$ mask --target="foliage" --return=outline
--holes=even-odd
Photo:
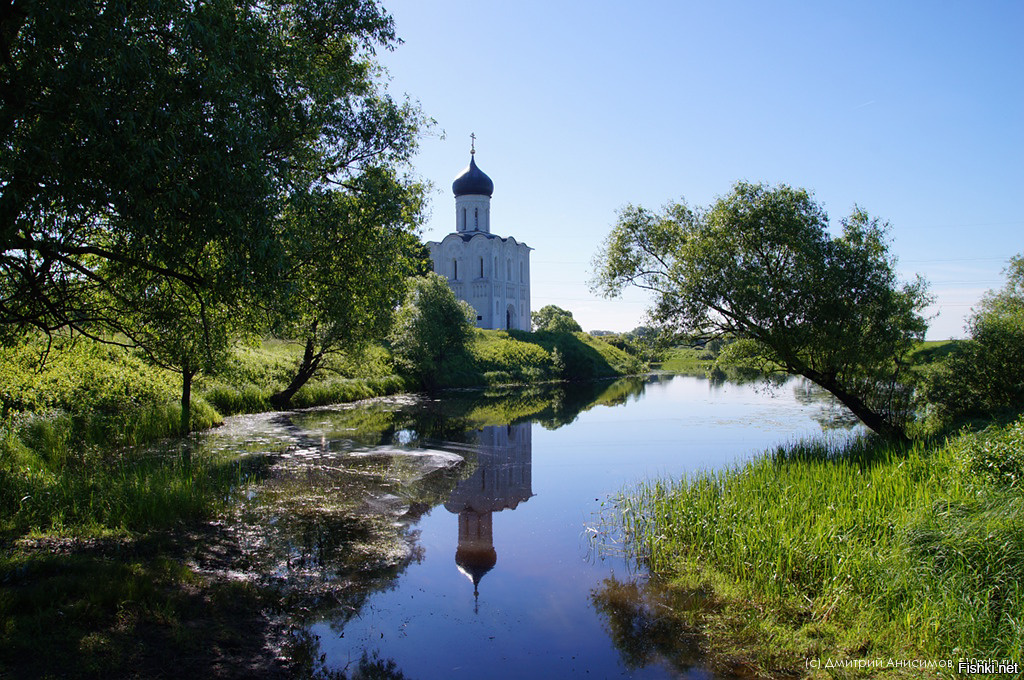
[[[187,420],[193,378],[216,371],[235,335],[259,327],[251,312],[269,309],[278,328],[298,337],[308,350],[280,400],[283,405],[321,367],[323,355],[343,345],[384,335],[405,274],[417,267],[401,263],[423,251],[411,231],[421,211],[422,187],[397,177],[396,168],[411,156],[423,118],[414,104],[394,102],[380,85],[373,49],[395,45],[392,20],[374,0],[186,1],[128,3],[22,2],[1,13],[0,78],[3,101],[0,129],[0,338],[10,343],[26,325],[49,332],[68,327],[101,340],[138,345],[154,363],[180,373],[182,413]]]
[[[976,483],[987,483],[1010,488],[1020,489],[1024,484],[1024,418],[1006,427],[992,426],[973,436],[967,433],[963,433],[947,442],[947,448],[954,461],[957,475]]]
[[[15,347],[0,348],[0,406],[4,415],[34,412],[39,415],[60,410],[78,417],[91,414],[120,419],[111,425],[112,432],[128,426],[137,408],[173,400],[177,387],[169,376],[121,348],[102,345],[83,338],[54,337],[51,343],[42,338],[28,336]]]
[[[389,168],[367,168],[362,175],[347,182],[346,190],[316,190],[295,201],[285,215],[289,266],[282,282],[283,293],[274,300],[275,331],[285,336],[297,338],[304,351],[286,387],[272,396],[272,403],[280,409],[288,406],[293,395],[321,369],[329,356],[345,351],[352,352],[384,338],[390,329],[394,312],[405,293],[405,279],[419,270],[418,252],[421,245],[414,231],[421,218],[424,187],[399,180]],[[414,147],[416,122],[396,113],[392,129],[381,125],[379,145],[407,155]]]
[[[737,597],[755,600],[761,608],[792,610],[789,626],[804,626],[828,637],[826,649],[856,648],[865,635],[877,656],[913,652],[931,656],[957,649],[964,655],[1016,658],[1024,647],[1019,575],[1024,561],[1024,515],[1018,490],[1024,420],[1007,427],[959,435],[944,445],[903,447],[865,438],[846,444],[819,442],[794,444],[740,466],[673,482],[659,481],[641,485],[618,498],[615,511],[629,547],[658,574],[706,584],[716,580],[741,584]]]
[[[94,292],[109,291],[117,279],[106,267],[112,264],[175,281],[194,290],[226,292],[272,282],[280,258],[273,232],[281,197],[360,160],[362,123],[375,124],[374,108],[379,100],[364,101],[373,45],[391,46],[395,40],[391,20],[375,3],[307,0],[260,3],[226,0],[198,4],[189,2],[82,3],[67,0],[50,3],[25,2],[2,13],[0,151],[0,270],[0,321],[5,331],[26,323],[47,330],[69,325],[85,331],[98,322],[121,327],[116,295],[96,298]]]
[[[990,417],[1003,412],[1017,412],[1024,407],[1024,254],[1012,257],[1006,270],[1007,281],[1002,290],[988,292],[967,321],[971,339],[955,344],[945,361],[926,373],[922,381],[921,399],[934,427],[944,427],[969,417]]]
[[[563,333],[581,332],[582,328],[573,318],[572,312],[550,304],[531,314],[532,325],[534,331],[545,331]]]
[[[180,376],[181,431],[191,431],[191,399],[193,379],[198,375],[215,373],[226,359],[232,338],[245,328],[245,317],[222,300],[169,279],[160,277],[138,276],[139,272],[128,270],[120,276],[119,294],[132,301],[123,306],[124,329],[131,341],[150,362]]]
[[[652,317],[660,323],[697,338],[730,337],[749,340],[750,357],[768,371],[775,368],[805,376],[833,394],[872,429],[888,437],[905,438],[904,428],[911,413],[905,379],[905,357],[927,328],[919,313],[928,301],[923,280],[899,286],[885,239],[886,226],[857,208],[843,223],[842,236],[829,237],[827,215],[806,191],[782,185],[773,188],[741,182],[707,210],[694,210],[681,203],[671,203],[659,214],[634,206],[625,207],[595,260],[595,287],[607,295],[615,295],[631,284],[656,293]]]
[[[487,384],[534,382],[553,379],[551,372],[552,364],[550,353],[539,345],[529,341],[519,333],[512,334],[507,331],[496,331],[484,332],[478,331],[470,347],[474,362],[487,378]]]
[[[445,363],[463,358],[473,333],[473,321],[476,315],[470,305],[457,299],[445,279],[431,272],[427,276],[411,279],[402,307],[398,311],[394,327],[390,336],[393,354],[400,367],[418,380],[426,389],[437,387],[445,374]]]
[[[507,331],[508,337],[515,341],[533,344],[548,353],[547,379],[577,381],[639,373],[643,367],[638,360],[599,337],[595,337],[582,333],[568,333],[544,331],[529,333],[522,331]],[[497,338],[503,338],[505,333],[488,331],[484,334],[496,333]],[[474,344],[474,351],[479,346],[479,342]],[[514,366],[505,370],[515,371]]]

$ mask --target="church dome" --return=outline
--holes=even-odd
[[[452,186],[453,192],[455,197],[466,195],[485,195],[489,197],[492,195],[494,186],[492,180],[483,172],[478,168],[475,162],[474,156],[471,155],[471,160],[469,165],[454,181]]]

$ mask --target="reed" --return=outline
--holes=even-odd
[[[801,442],[782,447],[744,465],[697,474],[683,480],[657,480],[637,486],[616,498],[615,511],[629,549],[655,572],[674,575],[693,568],[712,570],[758,600],[799,607],[810,621],[841,620],[896,648],[907,645],[921,652],[948,655],[953,649],[965,654],[1019,659],[1024,639],[1024,607],[1019,576],[1024,572],[1024,519],[1017,467],[1024,430],[1024,421],[978,434],[963,433],[945,443],[896,446],[871,438]]]

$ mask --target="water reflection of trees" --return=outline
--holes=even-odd
[[[591,602],[601,618],[608,635],[619,652],[624,665],[631,670],[637,670],[656,663],[665,664],[680,672],[685,672],[701,664],[705,656],[701,649],[702,634],[698,623],[710,602],[707,592],[700,590],[684,592],[668,590],[646,580],[622,581],[612,576],[591,592]]]
[[[383,445],[426,446],[440,441],[466,442],[467,434],[490,425],[506,425],[529,421],[537,422],[547,429],[555,429],[571,423],[582,413],[598,405],[616,406],[641,398],[648,384],[661,381],[662,376],[624,378],[613,381],[592,381],[477,390],[451,390],[440,399],[423,397],[416,399],[378,400],[357,405],[345,405],[330,409],[318,409],[292,414],[292,421],[314,439],[319,437],[335,442],[335,446],[378,446]]]
[[[519,389],[456,391],[439,399],[423,397],[392,397],[357,404],[278,414],[261,419],[233,435],[240,450],[256,437],[264,450],[285,449],[277,454],[271,473],[235,511],[235,524],[251,571],[279,591],[284,609],[301,631],[314,622],[326,622],[338,634],[358,615],[373,594],[394,588],[402,572],[423,557],[417,526],[424,514],[451,499],[459,483],[475,475],[486,457],[486,432],[509,431],[537,422],[552,430],[572,422],[584,411],[599,405],[621,405],[641,396],[651,379],[631,378],[625,380],[537,386]],[[490,474],[521,468],[528,499],[529,437],[516,431],[527,450],[511,463],[499,455],[512,445],[495,448]],[[459,506],[458,512],[488,513],[501,508],[478,508],[477,498],[468,510]],[[457,465],[444,458],[445,452],[458,452],[466,461]],[[294,639],[315,653],[318,642]],[[231,448],[222,435],[216,446]],[[431,456],[442,457],[441,464],[431,465]],[[317,674],[331,673],[320,664]]]
[[[829,393],[808,380],[794,380],[793,392],[795,400],[802,405],[820,407],[810,416],[826,430],[835,429],[851,429],[860,423],[860,419],[851,412]]]

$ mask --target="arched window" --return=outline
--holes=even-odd
[[[453,280],[458,280],[458,266],[457,259],[453,259]]]
[[[474,208],[474,227],[477,228],[479,227],[479,210],[478,208]]]
[[[482,278],[484,277],[484,258],[480,256],[479,261],[479,277]]]
[[[460,230],[465,230],[467,225],[467,213],[466,208],[463,208],[462,213],[462,226],[461,224],[462,229]]]

